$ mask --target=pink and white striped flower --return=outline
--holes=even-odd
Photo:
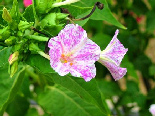
[[[108,69],[115,80],[119,80],[121,78],[126,74],[127,70],[126,68],[122,68],[121,69],[120,64],[124,56],[128,50],[129,49],[125,49],[124,47],[117,38],[117,36],[119,32],[119,30],[116,30],[115,34],[113,38],[106,48],[106,49],[101,52],[99,62],[108,68]]]
[[[77,25],[71,24],[67,24],[64,29],[59,32],[58,36],[51,38],[48,44],[48,46],[50,49],[49,53],[50,57],[50,64],[53,69],[60,75],[63,76],[69,73],[71,73],[72,76],[79,77],[83,77],[85,81],[89,81],[96,76],[96,72],[95,61],[99,60],[100,54],[100,47],[92,41],[93,40],[88,39],[86,31],[80,26],[76,24]]]

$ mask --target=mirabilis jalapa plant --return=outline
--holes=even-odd
[[[49,74],[54,75],[57,73],[61,76],[67,75],[68,78],[63,78],[57,81],[57,78],[49,77],[53,78],[54,82],[61,85],[66,86],[66,88],[76,93],[81,96],[81,98],[95,105],[105,114],[107,107],[103,105],[100,93],[99,93],[96,81],[93,79],[96,75],[96,71],[95,62],[97,61],[106,66],[115,80],[119,80],[121,78],[126,74],[127,70],[126,68],[121,68],[120,65],[123,58],[127,51],[117,38],[118,30],[116,30],[115,34],[111,41],[108,45],[105,50],[101,51],[100,47],[97,44],[87,37],[87,32],[82,27],[86,20],[90,18],[94,19],[94,17],[99,20],[104,20],[108,21],[113,24],[121,28],[124,28],[112,15],[108,7],[107,2],[103,1],[105,5],[97,1],[93,2],[91,7],[83,7],[79,6],[81,2],[86,4],[92,1],[78,0],[64,0],[66,1],[58,0],[24,0],[24,6],[26,7],[23,13],[19,12],[17,0],[13,0],[13,4],[12,9],[8,9],[4,7],[1,14],[3,19],[0,24],[0,45],[5,48],[9,49],[10,57],[8,57],[9,71],[10,77],[15,78],[19,71],[21,67],[26,67],[29,65],[40,71],[40,73],[44,75]],[[75,9],[81,8],[88,11],[81,15],[80,13],[75,15],[70,9],[69,5]],[[106,8],[105,12],[109,15],[106,18],[100,19],[100,17],[94,16],[95,12],[103,13],[99,11],[104,11]],[[94,84],[87,87],[93,87],[94,91],[87,89],[80,89],[86,87],[85,84]],[[78,86],[78,87],[69,88],[66,82],[71,82],[71,85]],[[41,62],[43,65],[42,60],[47,67],[39,66],[38,67],[37,63]],[[80,78],[73,78],[76,77],[81,77],[83,78],[81,82],[79,82]],[[62,79],[66,79],[68,81],[59,81]],[[79,20],[82,24],[76,24]],[[75,4],[71,6],[72,2]],[[79,16],[81,18],[74,18]],[[80,91],[86,92],[84,94]],[[35,61],[32,60],[36,57]],[[96,12],[96,6],[98,8]],[[48,69],[45,72],[46,67]],[[14,83],[18,82],[18,77],[16,82]]]
[[[73,76],[78,77],[83,77],[85,81],[89,81],[95,77],[96,73],[95,62],[98,61],[102,64],[107,67],[110,72],[115,80],[122,78],[127,72],[126,68],[119,67],[122,59],[127,51],[117,38],[118,30],[116,32],[113,38],[105,50],[101,51],[98,45],[88,38],[86,31],[82,27],[77,24],[67,24],[63,30],[62,24],[57,24],[57,21],[63,20],[68,20],[72,22],[75,21],[83,20],[90,17],[93,13],[97,7],[102,10],[104,5],[97,1],[90,14],[82,18],[78,19],[71,18],[70,14],[66,14],[62,9],[62,13],[53,13],[47,14],[44,19],[42,19],[40,23],[35,18],[35,24],[32,22],[28,22],[25,20],[20,20],[25,17],[19,16],[19,20],[12,21],[14,17],[13,12],[18,9],[12,9],[11,14],[5,7],[3,10],[3,14],[2,16],[4,20],[8,22],[8,27],[4,28],[2,33],[5,33],[5,31],[14,30],[18,29],[17,36],[20,38],[15,38],[14,36],[10,36],[10,37],[4,40],[6,46],[13,46],[14,53],[10,57],[17,53],[25,55],[29,51],[37,53],[46,58],[50,60],[50,65],[59,75],[63,76],[69,73]],[[50,48],[49,52],[49,56],[42,51],[34,40],[45,41],[49,38],[36,35],[35,31],[42,34],[47,35],[36,29],[37,25],[41,25],[41,30],[45,29],[48,34],[52,26],[57,27],[58,31],[61,30],[57,36],[51,38],[48,42],[48,47]],[[40,13],[45,13],[56,7],[57,7],[77,2],[80,0],[67,0],[62,2],[54,2],[51,7],[47,5],[46,8],[42,9]],[[17,70],[17,62],[15,68],[13,64],[16,63],[15,62],[23,60],[23,56],[19,55],[17,60],[9,60],[11,68],[10,72],[11,78]],[[32,0],[23,0],[25,7],[26,7],[32,4]],[[26,49],[23,48],[22,44],[25,45]],[[30,32],[27,30],[31,28],[32,29]],[[14,4],[17,4],[17,1],[14,1]],[[14,29],[10,29],[12,25]],[[53,19],[58,20],[54,22]],[[18,40],[22,38],[22,41]],[[21,13],[19,13],[19,11],[17,15]],[[48,25],[52,25],[51,27]],[[30,39],[31,41],[27,41]],[[68,13],[67,9],[66,10]]]

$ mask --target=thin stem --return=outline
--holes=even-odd
[[[33,27],[32,26],[32,30],[34,30],[34,31],[44,35],[47,37],[48,37],[48,35],[44,33]]]
[[[96,5],[98,8],[98,9],[102,10],[104,6],[102,3],[98,2],[96,2],[91,12],[89,12],[91,13],[82,18],[76,19],[72,19],[73,21],[77,21],[84,20],[90,17],[96,9]]]

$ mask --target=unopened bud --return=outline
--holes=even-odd
[[[16,37],[14,36],[10,36],[9,38],[5,40],[5,42],[7,45],[11,45],[15,43],[16,39]]]
[[[19,52],[17,51],[12,54],[10,56],[8,60],[9,64],[11,65],[16,61],[18,60]]]
[[[17,61],[13,63],[10,68],[10,77],[12,78],[17,71],[18,69],[18,62]]]
[[[10,14],[6,8],[4,6],[3,11],[2,18],[6,21],[10,23],[11,21],[12,23],[12,19]]]

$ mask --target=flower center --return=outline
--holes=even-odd
[[[70,60],[70,55],[66,55],[62,54],[60,59],[61,63],[66,63],[70,62],[70,66],[74,65],[73,64],[71,58]]]

